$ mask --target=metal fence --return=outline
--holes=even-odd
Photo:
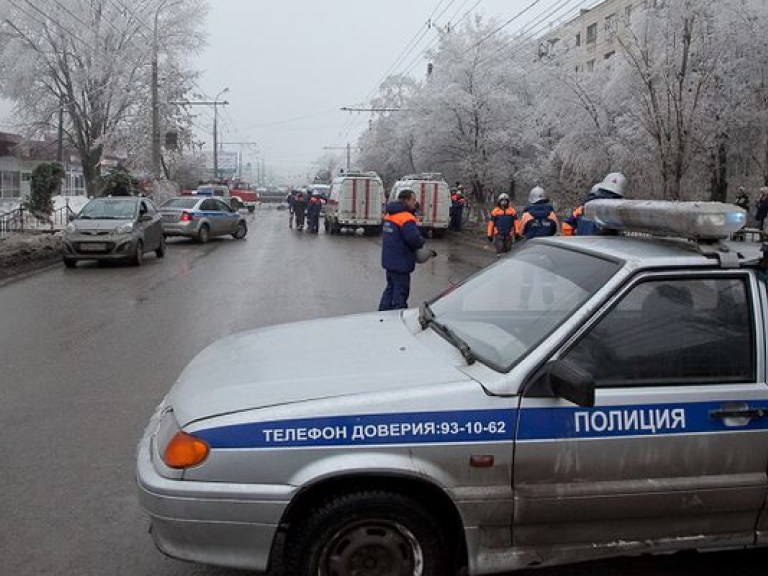
[[[0,213],[0,238],[6,237],[13,233],[52,233],[62,229],[68,224],[70,216],[76,213],[69,206],[65,206],[59,209],[55,210],[49,215],[31,211],[22,206],[18,208],[5,212]]]

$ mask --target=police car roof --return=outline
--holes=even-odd
[[[585,236],[583,237],[554,237],[538,240],[552,243],[567,249],[588,253],[600,257],[623,261],[638,268],[693,267],[719,267],[718,259],[706,256],[702,251],[700,245],[695,242],[683,239],[654,237],[650,236]],[[761,257],[761,244],[754,242],[738,242],[726,241],[721,244],[737,256],[741,265],[749,266],[758,262]]]

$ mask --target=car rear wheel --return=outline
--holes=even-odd
[[[286,573],[295,576],[442,576],[448,574],[449,556],[441,526],[418,502],[397,492],[367,490],[333,497],[317,507],[288,534],[285,550]]]
[[[241,221],[238,225],[236,231],[232,235],[235,239],[240,240],[244,239],[247,233],[247,227],[245,222]]]
[[[63,258],[63,262],[66,268],[70,268],[71,269],[76,267],[78,262],[74,259],[70,258]]]
[[[166,241],[164,235],[161,239],[160,245],[158,247],[155,251],[156,255],[158,258],[162,258],[165,256],[166,250]]]
[[[210,235],[209,227],[205,224],[200,227],[198,234],[198,238],[197,238],[200,243],[206,243],[209,241]]]
[[[140,266],[143,261],[143,254],[144,248],[143,243],[140,239],[136,244],[134,252],[130,260],[131,264],[135,266]]]

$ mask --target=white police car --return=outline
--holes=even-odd
[[[627,554],[748,547],[768,545],[768,429],[766,257],[759,245],[722,240],[744,224],[745,212],[729,205],[597,201],[588,205],[587,214],[605,226],[684,235],[693,240],[646,237],[548,238],[527,242],[504,259],[418,310],[369,314],[274,327],[235,335],[210,345],[188,365],[154,415],[138,450],[140,501],[151,518],[153,539],[162,551],[177,558],[254,570],[281,569],[288,575],[448,575],[465,565],[469,574],[485,574]],[[316,342],[299,361],[289,352],[298,338]]]

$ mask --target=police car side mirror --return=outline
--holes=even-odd
[[[593,375],[569,360],[562,359],[554,362],[551,367],[549,373],[550,386],[554,394],[581,407],[593,407],[595,403],[595,383]]]
[[[544,369],[532,382],[525,393],[525,397],[556,397],[564,399],[581,407],[593,407],[595,403],[595,383],[593,375],[576,364],[566,359],[560,359],[547,364]]]

